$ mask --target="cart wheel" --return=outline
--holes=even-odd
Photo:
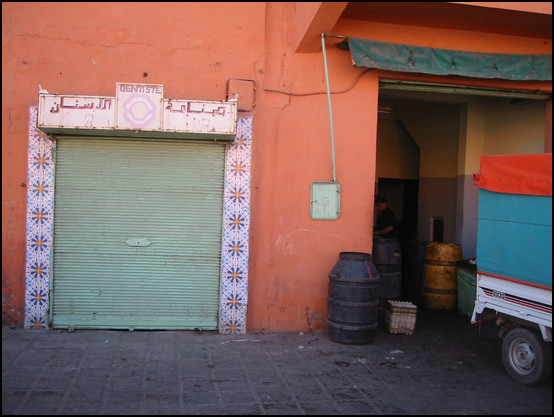
[[[551,344],[544,341],[540,335],[536,332],[526,328],[520,327],[510,330],[504,339],[502,347],[502,357],[504,366],[509,375],[516,381],[526,385],[534,385],[540,383],[550,376],[552,369],[552,348]]]

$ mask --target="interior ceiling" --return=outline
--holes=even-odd
[[[497,103],[502,101],[514,105],[523,105],[538,101],[515,97],[487,96],[483,96],[467,94],[458,94],[438,93],[427,91],[388,90],[380,89],[379,96],[379,118],[392,120],[396,119],[395,109],[397,105],[401,104],[405,106],[418,106],[422,103],[441,103],[447,105],[458,105],[471,102],[491,103]]]
[[[379,93],[380,99],[404,99],[422,101],[428,101],[459,104],[477,100],[486,101],[493,101],[506,100],[514,102],[520,102],[526,100],[537,100],[544,101],[551,98],[551,93],[537,93],[533,92],[502,89],[492,89],[476,88],[443,84],[434,84],[430,83],[418,84],[409,83],[392,88],[396,83],[388,84],[382,84]]]
[[[552,15],[546,14],[524,12],[487,7],[481,7],[445,2],[349,2],[341,17],[351,19],[396,24],[475,31],[550,39],[552,38]],[[440,13],[440,20],[436,15]]]
[[[379,100],[408,100],[415,101],[434,102],[456,104],[466,103],[470,100],[470,96],[466,95],[447,94],[443,93],[425,92],[398,90],[383,90],[381,89],[379,93]]]

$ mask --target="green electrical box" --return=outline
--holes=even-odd
[[[311,201],[310,210],[311,218],[315,220],[337,220],[340,214],[340,184],[336,182],[312,182],[311,187]]]

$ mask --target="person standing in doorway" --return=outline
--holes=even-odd
[[[382,196],[375,196],[375,207],[378,214],[377,220],[374,228],[373,235],[377,237],[386,238],[394,238],[396,233],[395,232],[395,216],[393,211],[388,207],[386,198]]]

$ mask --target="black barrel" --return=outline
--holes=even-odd
[[[380,282],[379,297],[386,300],[399,298],[401,294],[402,266],[401,246],[397,239],[389,239],[374,237],[373,244],[373,262],[380,276]]]
[[[372,257],[369,253],[355,252],[340,252],[338,260],[329,274],[328,313],[327,321],[330,339],[336,342],[348,344],[365,344],[371,342],[373,335],[373,331],[377,326],[377,313],[380,276],[372,261]]]

